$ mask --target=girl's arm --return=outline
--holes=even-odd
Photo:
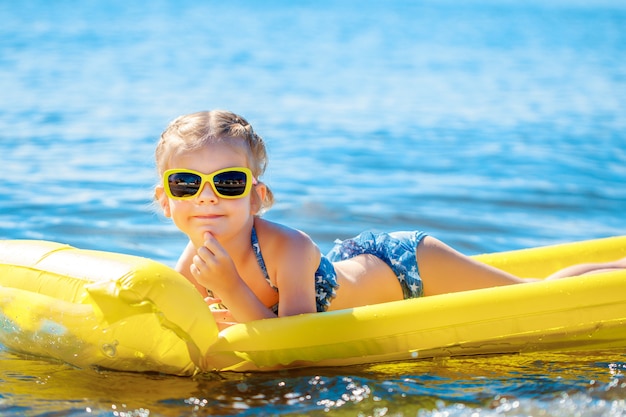
[[[211,289],[220,298],[220,302],[225,305],[236,322],[246,322],[266,318],[275,318],[276,314],[266,307],[239,274],[231,257],[214,236],[207,232],[205,236],[204,245],[198,249],[192,259],[190,270],[197,283],[203,287]]]
[[[320,263],[321,254],[318,248],[307,235],[297,230],[288,229],[282,232],[289,237],[268,248],[266,262],[271,277],[275,276],[275,284],[279,290],[279,317],[316,312],[316,301],[315,274]]]
[[[273,284],[278,288],[279,304],[278,317],[316,312],[315,274],[320,262],[320,253],[317,247],[305,233],[275,223],[257,219],[256,224],[258,238],[269,277]],[[216,290],[225,305],[229,307],[236,320],[244,322],[262,318],[277,317],[274,313],[263,304],[250,288],[245,283],[238,275],[238,280],[230,281],[233,287]],[[228,255],[224,250],[223,255],[225,260]]]
[[[176,265],[175,270],[181,274],[186,278],[193,284],[203,297],[208,297],[208,292],[206,288],[197,282],[196,278],[191,274],[190,268],[193,262],[193,258],[197,251],[190,240],[180,256]]]
[[[316,312],[315,273],[320,263],[320,251],[308,236],[299,231],[265,221],[257,221],[257,231],[268,273],[273,283],[279,290],[279,316],[287,316],[305,313]],[[237,322],[246,322],[259,319],[277,317],[256,295],[239,274],[229,254],[212,235],[207,234],[204,246],[196,250],[191,241],[186,247],[178,262],[176,269],[189,279],[206,298],[206,288],[212,289],[220,298],[220,302],[228,307],[232,316]]]

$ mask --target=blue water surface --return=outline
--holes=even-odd
[[[264,179],[277,195],[277,204],[265,217],[306,231],[327,252],[335,238],[346,238],[365,229],[389,230],[422,229],[468,254],[497,251],[626,234],[626,4],[620,1],[329,1],[100,1],[89,2],[29,0],[17,2],[0,1],[0,239],[48,239],[88,248],[142,255],[173,265],[186,240],[153,204],[154,146],[166,123],[180,114],[221,107],[244,115],[269,144],[270,166]],[[270,375],[206,376],[193,380],[77,370],[0,351],[0,415],[283,415],[341,413],[348,415],[529,415],[547,407],[555,415],[624,415],[623,353],[600,353],[585,357],[500,358],[402,364],[388,368],[368,367]]]

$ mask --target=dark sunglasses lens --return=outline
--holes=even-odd
[[[247,178],[246,174],[244,172],[232,171],[228,171],[216,175],[213,180],[215,187],[219,194],[226,196],[239,196],[243,194],[246,188]]]
[[[198,175],[191,173],[173,173],[168,176],[168,184],[171,194],[175,197],[189,197],[197,194],[200,188],[202,179]]]

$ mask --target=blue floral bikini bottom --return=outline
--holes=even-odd
[[[349,259],[362,254],[371,254],[384,261],[392,270],[398,278],[402,288],[404,299],[423,297],[423,284],[420,276],[416,258],[417,247],[423,238],[427,236],[424,232],[418,231],[399,231],[401,232],[384,233],[364,232],[353,238],[342,241],[336,241],[336,246],[325,256],[332,262]]]

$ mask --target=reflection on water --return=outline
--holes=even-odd
[[[593,354],[537,354],[513,356],[442,359],[351,367],[293,370],[264,374],[204,374],[191,378],[76,369],[31,358],[18,358],[4,352],[2,359],[5,365],[0,372],[0,380],[5,388],[0,409],[3,415],[38,415],[43,412],[82,415],[170,416],[179,415],[325,415],[384,415],[513,416],[544,415],[547,408],[552,416],[591,415],[622,415],[626,407],[624,373],[626,357],[623,353],[605,352]]]

